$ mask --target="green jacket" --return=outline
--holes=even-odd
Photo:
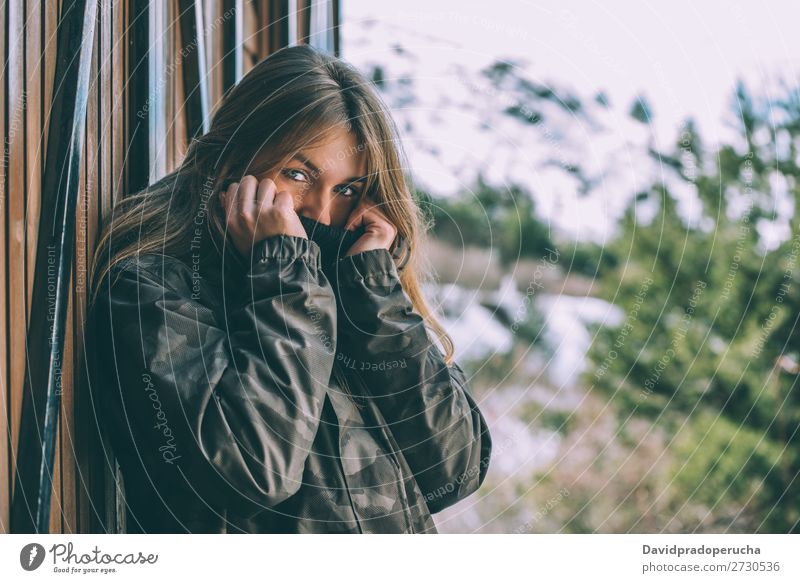
[[[469,393],[464,371],[456,364],[448,367],[402,288],[392,255],[384,248],[341,257],[324,271],[320,248],[314,240],[279,234],[256,243],[251,260],[215,262],[210,256],[179,258],[147,253],[118,263],[105,281],[90,316],[98,347],[91,391],[102,423],[117,456],[124,476],[128,532],[377,533],[437,532],[430,516],[475,492],[486,476],[492,443],[486,422]]]

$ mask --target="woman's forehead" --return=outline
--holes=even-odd
[[[336,133],[322,143],[310,145],[299,150],[289,156],[289,160],[303,163],[313,171],[349,178],[362,177],[366,172],[366,147],[353,133],[342,131]]]

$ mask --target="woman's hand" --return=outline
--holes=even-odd
[[[259,182],[253,175],[246,175],[240,183],[234,182],[221,195],[222,206],[225,212],[227,227],[237,251],[247,256],[255,243],[270,236],[283,234],[307,238],[306,232],[295,211],[292,195],[287,191],[276,192],[276,185],[272,179],[266,178]]]
[[[365,251],[382,248],[389,250],[397,234],[397,229],[378,208],[373,201],[364,197],[352,211],[345,226],[349,230],[353,230],[363,224],[365,232],[352,246],[347,252],[346,257]]]

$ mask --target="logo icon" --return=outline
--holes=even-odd
[[[20,553],[20,563],[23,569],[27,571],[32,571],[41,566],[45,558],[45,550],[43,546],[37,543],[29,543],[23,547]]]

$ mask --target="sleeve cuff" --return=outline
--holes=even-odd
[[[303,237],[282,234],[268,237],[256,243],[253,247],[251,258],[251,263],[253,267],[273,261],[284,262],[290,262],[297,259],[301,259],[321,270],[321,255],[319,246],[315,242]]]
[[[400,279],[393,258],[388,250],[380,248],[361,252],[353,255],[340,258],[334,265],[335,274],[339,282],[350,281],[362,281],[381,276]]]

